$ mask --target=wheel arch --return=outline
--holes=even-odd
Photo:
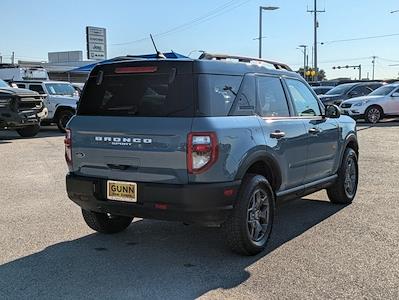
[[[268,153],[263,150],[258,150],[249,155],[239,166],[237,174],[235,179],[239,180],[243,178],[245,174],[252,173],[262,175],[267,179],[275,192],[278,190],[281,185],[282,181],[282,176],[280,167],[276,159],[272,155]]]
[[[76,111],[77,110],[72,107],[63,105],[60,105],[56,107],[56,110],[54,116],[57,117],[57,116],[61,111],[65,111],[65,110],[73,112],[75,115]]]
[[[344,146],[341,152],[341,160],[340,160],[341,162],[346,148],[352,148],[356,153],[358,158],[359,156],[359,147],[358,140],[355,134],[356,133],[351,133],[346,137],[345,141]]]

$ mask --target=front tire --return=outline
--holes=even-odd
[[[132,223],[133,217],[117,216],[112,215],[105,213],[99,213],[82,209],[82,214],[85,221],[88,226],[92,229],[98,232],[108,234],[118,233],[124,230]]]
[[[378,106],[372,106],[368,108],[367,109],[365,113],[365,118],[366,122],[374,124],[378,123],[379,121],[383,119],[383,113],[382,109]]]
[[[327,193],[329,198],[332,203],[344,204],[348,204],[352,203],[357,191],[358,181],[358,161],[356,152],[352,148],[347,148],[344,153],[344,156],[340,167],[338,171],[338,177],[335,183],[327,189]]]
[[[274,194],[271,186],[264,176],[253,174],[249,174],[244,177],[234,208],[231,215],[223,226],[226,234],[228,244],[233,252],[244,255],[255,255],[264,250],[271,233],[274,219],[275,203]]]
[[[18,134],[22,137],[33,137],[37,135],[39,133],[40,129],[40,125],[31,125],[33,126],[28,126],[21,128],[20,128],[16,130]]]
[[[69,110],[62,110],[57,114],[56,123],[58,128],[61,132],[65,133],[66,131],[66,126],[70,119],[73,117],[74,113],[73,111]]]

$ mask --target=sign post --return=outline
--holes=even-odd
[[[103,60],[107,59],[106,35],[106,29],[97,27],[87,26],[86,29],[87,51],[87,58],[90,60]]]

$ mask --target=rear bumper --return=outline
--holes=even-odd
[[[200,184],[174,185],[169,184],[137,183],[138,202],[134,203],[120,202],[106,199],[106,179],[77,176],[73,174],[68,174],[66,178],[66,184],[68,197],[77,204],[84,209],[99,212],[104,212],[117,215],[132,216],[143,218],[166,220],[179,221],[190,223],[196,223],[204,225],[217,225],[221,224],[226,220],[232,209],[237,196],[241,181],[228,182],[224,183]],[[233,189],[232,193],[226,196],[225,193],[226,189]]]

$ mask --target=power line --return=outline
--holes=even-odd
[[[177,26],[160,33],[154,34],[153,37],[162,37],[169,34],[181,31],[200,24],[210,20],[228,12],[237,8],[253,0],[249,0],[238,2],[236,0],[232,0],[207,12],[207,13],[190,21]],[[127,42],[111,44],[111,45],[116,46],[120,46],[132,44],[142,42],[148,40],[148,37],[144,37],[139,39]]]
[[[399,36],[399,33],[394,33],[392,34],[380,35],[364,37],[354,38],[345,39],[328,41],[324,42],[321,42],[322,45],[326,45],[336,43],[346,42],[355,41],[365,40],[381,38],[397,36]]]

